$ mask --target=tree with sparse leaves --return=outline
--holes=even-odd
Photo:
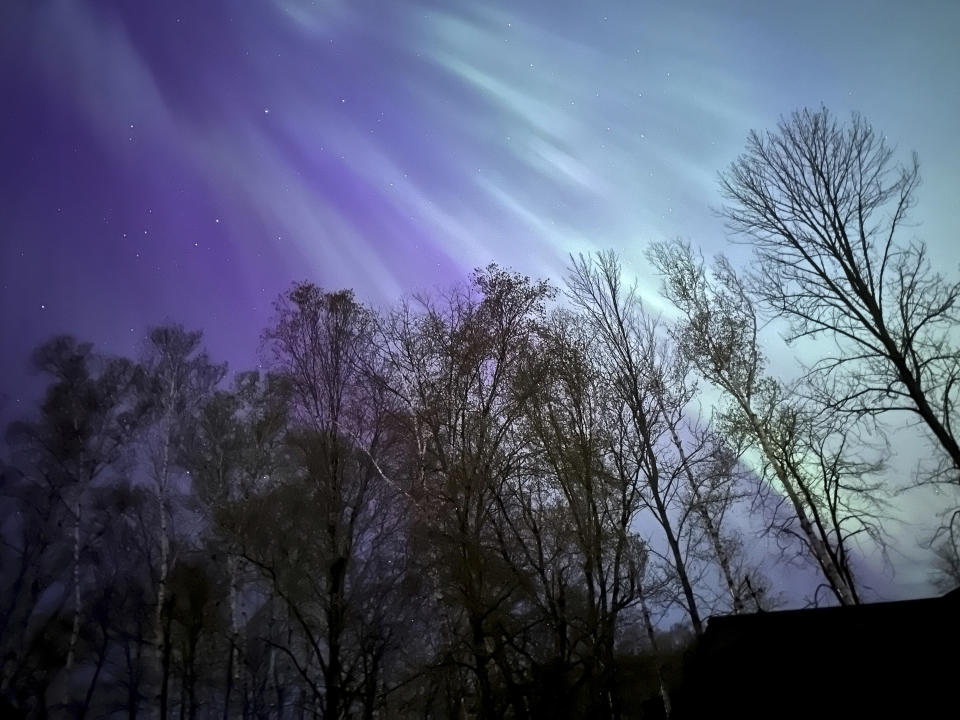
[[[157,527],[152,530],[158,549],[157,565],[155,569],[156,595],[154,626],[155,638],[153,652],[157,689],[157,702],[164,717],[168,706],[170,673],[169,654],[171,650],[167,609],[168,596],[167,587],[169,574],[176,560],[174,531],[171,525],[174,510],[173,499],[189,491],[180,459],[186,431],[194,415],[225,374],[226,365],[212,363],[201,343],[202,333],[173,325],[153,328],[149,331],[142,361],[142,402],[148,408],[149,421],[140,444],[143,450],[142,462],[147,469],[150,486],[156,502]]]
[[[877,474],[882,468],[882,459],[856,445],[851,429],[836,421],[836,417],[809,409],[787,385],[765,374],[766,360],[759,346],[759,319],[743,281],[724,257],[708,268],[688,244],[677,242],[652,245],[648,256],[664,279],[663,293],[681,313],[673,334],[680,351],[701,375],[724,393],[727,403],[720,414],[720,426],[732,446],[756,451],[766,487],[774,482],[776,492],[786,503],[775,503],[768,528],[778,536],[795,538],[819,567],[831,592],[842,605],[861,602],[851,560],[851,544],[858,535],[868,535],[882,545]]]
[[[782,120],[775,132],[750,132],[745,152],[721,175],[721,187],[727,203],[721,210],[735,236],[752,247],[756,256],[749,290],[773,313],[789,322],[789,339],[818,338],[833,341],[835,349],[809,369],[820,401],[857,419],[875,418],[896,410],[909,411],[928,432],[940,457],[930,472],[930,479],[960,485],[960,410],[960,345],[956,331],[960,318],[960,280],[938,271],[922,241],[904,237],[920,180],[917,157],[901,165],[884,136],[857,114],[844,124],[824,108],[797,112]]]

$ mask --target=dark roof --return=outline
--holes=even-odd
[[[951,614],[960,610],[960,587],[950,592],[937,597],[842,606],[834,606],[755,613],[742,615],[722,615],[709,618],[707,633],[784,631],[799,628],[833,626],[843,626],[849,623],[889,623],[891,619],[902,618],[917,622],[937,618],[944,614]]]
[[[890,713],[896,705],[924,708],[933,715],[914,714],[910,716],[938,717],[932,709],[949,702],[959,718],[958,691],[960,687],[960,589],[939,597],[904,601],[715,617],[709,620],[707,629],[688,658],[683,687],[677,691],[677,717],[725,716],[746,717],[775,717],[784,713],[815,717],[863,717],[872,712]]]

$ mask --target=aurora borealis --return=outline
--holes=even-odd
[[[731,250],[713,208],[720,202],[715,175],[737,155],[750,128],[773,127],[778,116],[801,106],[825,104],[840,116],[859,110],[904,150],[919,153],[924,181],[913,220],[939,261],[955,267],[960,260],[955,221],[960,105],[960,5],[931,2],[590,2],[399,0],[83,2],[9,0],[0,9],[0,327],[3,339],[4,417],[22,401],[29,348],[55,332],[70,332],[112,352],[132,352],[146,325],[171,320],[202,329],[212,354],[238,367],[255,364],[259,333],[270,317],[272,300],[295,279],[310,279],[328,288],[352,287],[366,301],[385,304],[410,291],[459,282],[471,268],[493,261],[529,274],[560,278],[568,253],[611,247],[621,253],[651,298],[657,287],[641,261],[644,242],[680,236],[711,252]]]

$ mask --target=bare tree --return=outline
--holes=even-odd
[[[708,604],[713,611],[731,611],[735,614],[765,609],[766,579],[758,568],[753,566],[744,555],[741,534],[730,527],[729,518],[739,510],[744,511],[744,502],[749,495],[749,483],[744,480],[737,455],[717,432],[715,421],[707,422],[698,416],[684,417],[685,407],[672,404],[673,411],[664,415],[672,443],[678,455],[679,466],[687,483],[681,494],[682,513],[690,515],[696,536],[693,540],[694,552],[702,555],[705,562],[715,565],[722,588],[718,597]],[[691,415],[701,412],[703,408],[692,408]]]
[[[180,463],[189,470],[194,495],[207,523],[207,546],[212,552],[225,554],[226,563],[229,634],[225,672],[225,696],[223,702],[223,718],[229,717],[232,707],[232,694],[241,681],[243,646],[241,639],[244,580],[250,572],[224,523],[224,517],[234,505],[258,491],[278,473],[287,470],[286,436],[289,393],[287,382],[275,375],[262,376],[257,372],[243,372],[236,375],[230,389],[215,392],[202,404],[195,416],[186,421],[189,426],[181,451]]]
[[[555,314],[545,332],[544,354],[548,359],[545,375],[527,409],[527,421],[541,471],[562,501],[554,518],[544,518],[544,524],[557,530],[565,524],[570,549],[554,573],[543,572],[546,613],[557,630],[557,641],[564,644],[562,655],[576,652],[589,693],[585,713],[598,718],[617,717],[615,645],[624,613],[644,602],[648,550],[637,534],[637,520],[646,507],[642,486],[635,476],[619,472],[610,452],[614,435],[609,424],[616,402],[602,367],[594,334],[577,314],[562,311]],[[643,613],[648,631],[654,632],[649,613]],[[530,546],[542,553],[543,544],[539,537]],[[584,598],[577,598],[577,586],[586,589]]]
[[[240,530],[245,559],[257,566],[293,619],[307,652],[286,644],[278,648],[291,661],[326,719],[352,716],[352,706],[358,703],[371,713],[383,665],[382,653],[389,641],[389,618],[370,609],[370,598],[386,588],[402,569],[396,542],[398,517],[404,512],[402,498],[386,479],[396,463],[392,399],[374,371],[374,315],[347,291],[328,293],[309,283],[300,283],[277,301],[275,323],[263,336],[274,370],[290,388],[290,431],[286,434],[294,465],[290,478],[269,485],[253,501]]]
[[[944,592],[950,591],[960,587],[960,510],[953,510],[933,537],[934,565],[932,576],[933,585],[938,589]]]
[[[91,585],[89,576],[85,577],[82,559],[89,554],[91,520],[83,515],[89,511],[87,500],[89,493],[123,454],[139,420],[132,391],[136,376],[135,366],[129,360],[98,356],[89,343],[80,343],[68,336],[60,336],[38,347],[32,358],[33,366],[51,378],[38,420],[13,423],[9,436],[25,462],[26,479],[47,485],[48,502],[55,502],[70,517],[71,577],[67,584],[72,594],[71,628],[63,668],[65,675],[63,705],[75,712],[86,713],[86,704],[72,705],[69,688],[78,651],[85,605],[85,588]]]
[[[19,439],[10,436],[13,453],[13,466],[3,468],[0,510],[0,562],[2,585],[0,605],[0,650],[3,654],[0,669],[0,700],[7,711],[42,716],[47,712],[46,695],[55,673],[63,667],[67,647],[60,637],[54,642],[48,637],[50,629],[58,625],[69,598],[69,592],[62,592],[51,608],[48,594],[51,588],[64,587],[69,591],[72,560],[71,539],[64,530],[72,525],[68,508],[59,498],[60,478],[43,471],[19,445]]]
[[[798,538],[822,571],[831,591],[842,605],[860,602],[850,562],[849,545],[855,535],[867,533],[880,540],[878,519],[870,510],[876,499],[877,484],[869,478],[881,468],[877,461],[858,460],[848,446],[848,433],[828,414],[819,417],[794,399],[795,394],[764,372],[765,360],[759,348],[757,314],[741,280],[723,257],[709,271],[688,245],[679,242],[653,245],[648,256],[665,279],[664,294],[679,309],[682,319],[673,333],[681,351],[706,379],[722,390],[729,402],[720,427],[734,445],[752,446],[759,452],[762,472],[788,500],[790,512],[785,522],[774,521],[769,529]]]
[[[157,504],[150,489],[127,480],[104,487],[97,497],[104,527],[97,567],[108,599],[107,609],[110,615],[109,632],[112,652],[108,666],[110,675],[120,696],[114,695],[115,708],[132,720],[137,718],[144,703],[151,708],[156,705],[156,696],[150,694],[156,654],[152,652],[155,641],[153,602],[156,588],[155,570],[158,551],[155,531],[159,525]]]
[[[530,453],[519,438],[519,425],[536,384],[518,381],[536,353],[537,330],[544,317],[544,304],[554,293],[549,285],[491,266],[475,272],[468,286],[457,288],[439,302],[425,297],[393,318],[387,340],[394,381],[393,392],[403,399],[416,456],[413,489],[421,508],[417,531],[432,583],[450,631],[448,656],[469,669],[474,683],[458,701],[470,705],[475,697],[481,718],[493,720],[510,705],[520,718],[528,711],[521,694],[520,665],[510,661],[510,612],[520,590],[511,557],[504,547],[504,504],[510,487],[516,488]]]
[[[169,657],[170,647],[167,617],[167,586],[169,573],[174,562],[170,502],[177,493],[186,493],[183,468],[178,465],[185,429],[191,425],[189,421],[226,372],[226,366],[212,363],[201,345],[202,332],[187,332],[181,325],[152,328],[148,334],[143,362],[144,402],[150,407],[152,423],[147,429],[144,445],[150,485],[156,499],[158,524],[156,539],[159,549],[156,572],[155,640],[154,655],[159,684],[157,705],[161,718],[166,718],[169,686]]]
[[[704,561],[716,565],[730,609],[735,613],[743,613],[750,605],[757,607],[761,597],[752,589],[754,585],[761,586],[766,582],[755,568],[752,581],[746,574],[738,536],[724,527],[728,513],[747,493],[741,482],[742,474],[737,471],[738,458],[712,425],[703,419],[704,409],[697,404],[699,390],[693,376],[692,365],[682,354],[659,320],[640,313],[644,318],[647,381],[666,437],[669,453],[661,452],[664,465],[679,477],[678,516],[685,535],[685,543],[694,558],[702,554]]]
[[[610,446],[616,469],[624,478],[635,477],[643,480],[640,497],[662,530],[667,549],[664,558],[680,587],[678,599],[688,615],[695,633],[702,634],[703,625],[697,600],[689,555],[689,513],[677,512],[685,471],[684,457],[673,442],[666,403],[676,400],[663,395],[665,377],[659,365],[656,322],[644,312],[634,288],[624,287],[618,259],[612,252],[572,259],[567,281],[567,294],[593,328],[602,348],[602,361],[610,390],[618,400],[608,420],[616,430]]]
[[[813,365],[810,375],[818,381],[820,398],[830,406],[863,418],[875,417],[892,409],[913,413],[933,437],[943,457],[931,478],[960,484],[960,444],[955,429],[960,381],[960,349],[955,332],[960,316],[960,282],[948,280],[932,268],[924,242],[901,238],[919,181],[917,157],[905,165],[898,164],[885,138],[856,113],[846,125],[837,121],[824,107],[817,111],[803,110],[781,121],[776,132],[750,133],[745,151],[721,177],[721,187],[728,203],[722,211],[731,229],[755,250],[752,289],[768,308],[790,321],[790,339],[826,337],[835,341],[836,352]]]

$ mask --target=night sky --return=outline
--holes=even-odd
[[[823,103],[841,116],[858,109],[905,152],[918,151],[924,178],[913,231],[928,242],[937,262],[954,269],[960,261],[956,214],[960,141],[960,2],[611,2],[408,0],[235,1],[3,0],[0,9],[0,318],[4,416],[20,411],[32,391],[24,369],[30,348],[57,331],[93,340],[101,350],[134,354],[146,326],[170,320],[204,330],[210,353],[238,368],[256,365],[258,340],[277,294],[295,280],[310,279],[330,289],[350,287],[371,304],[388,304],[407,292],[462,281],[471,268],[494,261],[526,273],[560,279],[569,252],[614,248],[652,297],[657,287],[641,260],[645,242],[680,236],[701,245],[708,254],[729,248],[721,222],[711,210],[719,204],[716,174],[738,155],[750,128],[773,128],[780,114]]]

